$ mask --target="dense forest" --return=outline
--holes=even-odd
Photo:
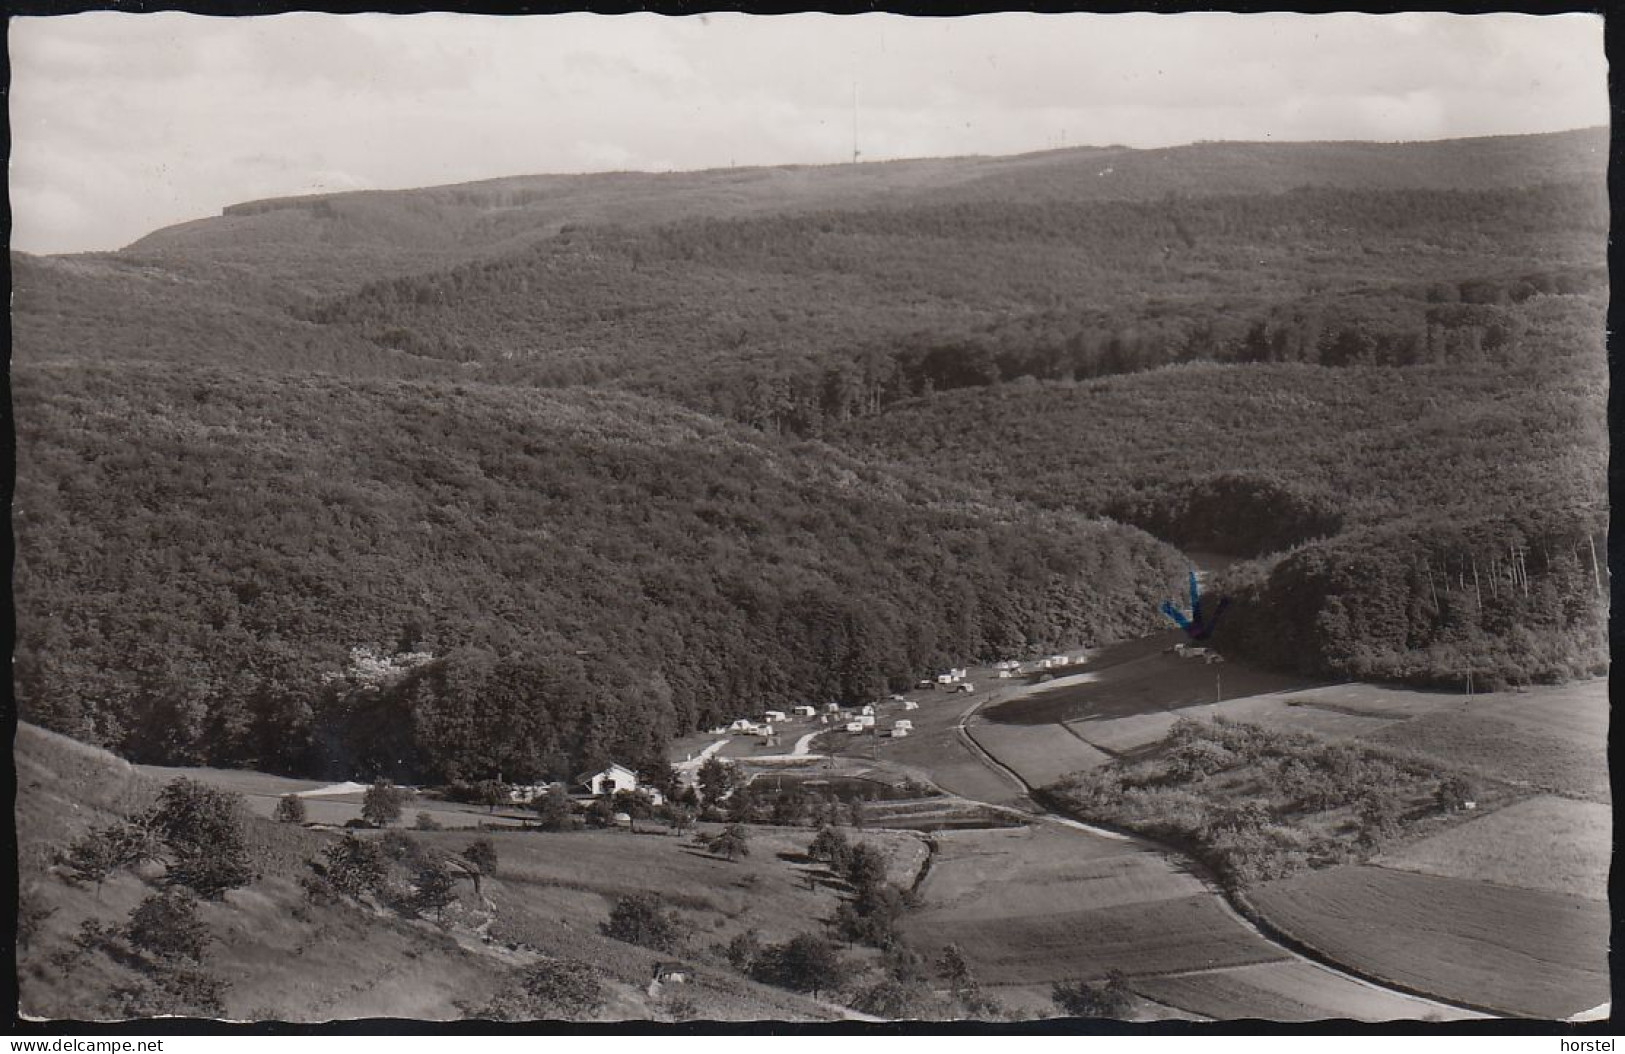
[[[1176,552],[1131,528],[1034,510],[866,467],[819,444],[762,441],[748,430],[628,395],[383,382],[348,382],[127,364],[20,370],[15,383],[24,471],[14,514],[19,529],[17,686],[30,718],[142,760],[234,764],[338,775],[380,771],[408,779],[563,776],[614,757],[648,759],[672,736],[772,705],[870,698],[932,666],[1143,632],[1180,570]]]
[[[640,176],[532,177],[459,187],[253,203],[152,235],[124,252],[43,259],[14,254],[18,699],[27,718],[142,759],[429,780],[558,776],[610,758],[648,762],[672,736],[768,705],[865,697],[938,666],[1145,632],[1185,564],[1174,546],[1238,557],[1219,584],[1232,598],[1221,648],[1306,672],[1450,685],[1556,680],[1602,670],[1605,598],[1604,131],[1433,144],[1204,144],[1167,150],[1090,149],[1008,158]]]
[[[647,229],[612,227],[565,231],[525,252],[424,275],[390,279],[314,305],[310,318],[395,352],[465,364],[484,380],[555,385],[610,383],[665,396],[768,429],[816,435],[826,422],[869,414],[923,393],[1027,379],[1085,379],[1189,361],[1318,363],[1332,365],[1500,362],[1520,356],[1530,299],[1601,291],[1607,284],[1596,253],[1607,228],[1606,202],[1593,184],[1560,184],[1497,192],[1299,190],[1286,194],[1123,202],[975,203],[679,222]]]

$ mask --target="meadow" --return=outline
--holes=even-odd
[[[1340,1017],[1421,1019],[1429,1014],[1465,1016],[1463,1012],[1376,989],[1302,961],[1260,937],[1224,908],[1217,896],[1173,858],[1129,840],[1102,837],[1052,822],[1019,829],[941,832],[934,836],[938,849],[921,891],[925,905],[906,920],[907,933],[925,949],[955,942],[964,950],[978,978],[1011,1005],[1041,1004],[1053,982],[1100,977],[1113,968],[1126,972],[1131,989],[1156,1002],[1138,1005],[1138,1019],[1192,1015],[1294,1020]],[[1191,983],[1192,970],[1213,981]]]
[[[1294,960],[1136,979],[1134,988],[1151,998],[1185,1008],[1209,1018],[1226,1020],[1258,1016],[1260,1006],[1268,1006],[1270,1020],[1298,1022],[1344,1019],[1363,1021],[1421,1020],[1430,1021],[1480,1018],[1486,1015],[1445,1005],[1430,1006],[1404,995],[1353,982],[1310,962]]]
[[[1306,874],[1260,887],[1246,895],[1273,926],[1324,955],[1375,979],[1500,1013],[1550,1019],[1564,1018],[1610,999],[1607,953],[1610,918],[1606,903],[1561,894],[1497,886],[1486,882],[1394,871],[1376,867],[1352,866]]]
[[[983,720],[973,720],[968,727],[971,736],[979,745],[1011,768],[1031,787],[1046,786],[1073,772],[1092,768],[1110,761],[1110,756],[1069,732],[1067,726],[1005,725]]]
[[[463,882],[440,919],[406,917],[378,903],[323,903],[306,898],[298,880],[338,835],[294,824],[273,823],[246,809],[241,827],[254,878],[198,909],[208,937],[207,973],[226,984],[223,1013],[233,1020],[319,1021],[383,1015],[433,1020],[459,1018],[501,990],[512,970],[550,955],[590,961],[607,994],[596,1020],[664,1019],[666,1006],[645,991],[655,962],[673,958],[688,963],[696,976],[682,991],[691,1013],[719,1020],[832,1020],[846,1015],[841,1008],[747,979],[729,967],[718,946],[751,929],[768,942],[819,929],[840,903],[844,888],[804,855],[811,830],[750,826],[748,855],[729,862],[659,828],[548,833],[513,830],[405,832],[422,849],[457,854],[481,837],[491,841],[499,862],[478,896]],[[70,954],[84,921],[116,922],[152,892],[163,876],[150,865],[115,873],[97,886],[66,882],[56,855],[92,827],[145,809],[167,777],[186,776],[214,786],[255,789],[266,803],[285,785],[262,774],[216,770],[145,772],[97,749],[22,723],[17,738],[19,863],[22,903],[31,927],[18,961],[23,1011],[45,1017],[98,1018],[113,1013],[106,995],[138,978],[121,961],[98,954]],[[654,892],[679,916],[686,937],[673,953],[614,941],[599,931],[618,897]],[[929,852],[924,838],[908,831],[867,830],[849,835],[882,851],[891,882],[912,885]],[[879,953],[857,948],[842,950],[847,979],[858,978]],[[387,832],[362,832],[360,837],[377,840]]]
[[[1566,894],[1602,901],[1606,900],[1612,841],[1612,813],[1609,806],[1542,795],[1511,804],[1375,858],[1373,863],[1387,868]]]

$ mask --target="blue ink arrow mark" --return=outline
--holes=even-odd
[[[1206,640],[1211,637],[1221,616],[1231,603],[1228,597],[1221,597],[1210,618],[1204,620],[1199,586],[1196,573],[1193,568],[1189,573],[1190,612],[1188,616],[1167,599],[1163,602],[1160,610],[1175,623],[1193,640]]]

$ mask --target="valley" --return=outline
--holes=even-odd
[[[1033,1020],[1083,1005],[1130,1021],[1567,1019],[1608,1001],[1609,851],[1604,129],[1435,143],[1217,144],[804,168],[554,177],[244,203],[110,252],[46,258],[13,252],[18,822],[24,1012],[44,1018],[168,1014],[310,1022],[365,1017],[693,1021]],[[176,816],[206,816],[240,863],[212,887]],[[1196,642],[1166,616],[1197,569],[1211,620]],[[597,792],[617,765],[638,787]]]

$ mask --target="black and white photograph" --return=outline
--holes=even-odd
[[[1610,1021],[1608,70],[1601,13],[898,13],[208,14],[128,8],[11,17],[9,106],[17,1028],[124,1021],[526,1023],[530,1029],[983,1028],[1126,1032],[1406,1022],[1418,1032]]]

